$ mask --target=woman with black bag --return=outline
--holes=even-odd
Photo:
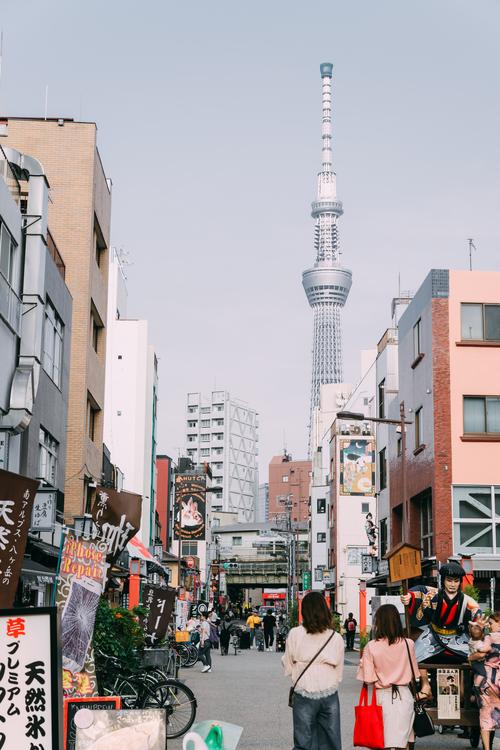
[[[414,741],[413,725],[415,716],[414,709],[415,698],[411,687],[414,676],[419,674],[413,641],[404,637],[400,616],[396,607],[391,604],[384,604],[376,611],[373,627],[374,638],[364,648],[357,675],[358,680],[375,686],[377,703],[382,707],[384,731],[384,741],[386,750],[406,749],[409,743]]]
[[[324,598],[319,592],[309,592],[302,601],[303,625],[291,629],[286,640],[286,649],[282,661],[285,673],[291,676],[293,685],[290,690],[289,703],[293,710],[294,742],[294,750],[341,750],[340,709],[337,690],[343,675],[344,643],[340,634],[334,631],[332,617]]]

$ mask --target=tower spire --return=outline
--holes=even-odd
[[[317,446],[311,446],[311,429],[314,411],[319,405],[321,384],[343,382],[341,311],[347,299],[352,281],[352,272],[340,264],[340,248],[338,228],[338,220],[343,213],[342,203],[337,199],[336,186],[336,176],[333,170],[332,139],[332,86],[333,64],[323,62],[320,67],[322,83],[322,165],[318,177],[317,198],[312,204],[311,216],[315,219],[314,240],[316,259],[313,267],[303,272],[303,286],[314,314],[313,345],[309,437],[309,452]]]

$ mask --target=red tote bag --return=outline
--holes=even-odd
[[[382,707],[376,704],[376,689],[373,685],[372,699],[370,705],[368,702],[368,689],[366,685],[363,685],[360,695],[359,705],[355,707],[355,722],[354,729],[353,746],[373,749],[378,750],[385,748],[384,739],[384,731]]]

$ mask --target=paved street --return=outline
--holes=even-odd
[[[192,669],[182,671],[181,676],[194,691],[198,701],[197,720],[216,719],[230,721],[245,727],[238,750],[289,750],[292,746],[292,711],[286,706],[290,681],[282,675],[280,659],[281,654],[251,651],[244,651],[235,656],[221,657],[219,651],[213,651],[213,671],[209,674],[201,674],[201,663]],[[354,714],[353,708],[359,695],[359,685],[355,678],[358,655],[354,654],[346,658],[345,674],[341,692],[343,750],[351,750]],[[470,748],[468,740],[460,740],[451,734],[441,735],[437,734],[433,737],[418,742],[418,750],[430,750],[434,748]],[[170,740],[168,744],[169,750],[181,750],[182,740]]]

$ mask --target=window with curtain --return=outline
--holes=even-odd
[[[480,397],[478,396],[465,396],[463,401],[464,423],[464,434],[500,434],[500,396],[494,396]]]

